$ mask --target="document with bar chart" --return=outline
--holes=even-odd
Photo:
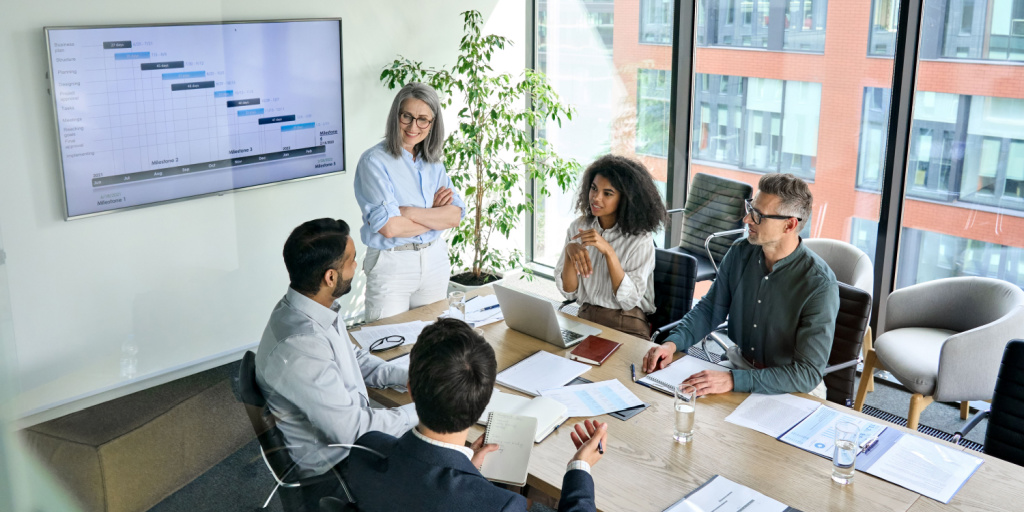
[[[68,218],[344,171],[343,109],[340,20],[305,21],[127,27],[47,29],[52,82]]]

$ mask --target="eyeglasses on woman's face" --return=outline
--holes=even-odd
[[[417,127],[421,129],[426,129],[432,124],[433,120],[425,117],[415,117],[411,114],[404,111],[400,113],[399,121],[404,125],[409,125],[415,120]]]

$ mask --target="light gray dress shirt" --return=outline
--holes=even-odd
[[[566,245],[579,233],[579,229],[587,230],[594,229],[608,242],[617,255],[625,275],[620,283],[617,291],[613,291],[606,258],[595,247],[585,247],[590,257],[593,274],[589,277],[579,277],[577,290],[573,292],[566,292],[561,278],[562,268],[566,265],[564,245],[555,267],[554,273],[557,288],[562,295],[571,300],[577,300],[579,304],[590,304],[611,309],[619,309],[627,311],[639,306],[644,313],[649,314],[655,312],[654,299],[653,273],[655,264],[655,249],[652,234],[630,235],[622,232],[617,224],[608,230],[604,230],[596,217],[589,219],[584,215],[574,220],[567,229]]]
[[[326,446],[335,443],[351,444],[364,433],[375,429],[399,437],[418,423],[418,418],[406,409],[382,409],[370,407],[366,385],[382,388],[392,385],[404,385],[408,378],[407,370],[391,365],[363,349],[356,350],[350,341],[336,304],[331,310],[290,288],[272,312],[256,354],[256,374],[257,382],[291,450],[290,454],[297,464],[300,478],[322,474],[346,457],[350,449]]]

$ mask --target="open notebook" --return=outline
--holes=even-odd
[[[692,356],[687,355],[680,358],[665,368],[649,374],[637,381],[638,383],[653,389],[673,395],[676,386],[694,374],[704,370],[723,371],[728,369],[718,365]]]
[[[489,416],[487,429],[485,433],[485,444],[499,444],[499,449],[486,455],[481,470],[482,475],[491,481],[519,486],[525,485],[533,446],[533,437],[536,430],[536,418],[529,416],[519,416],[492,411]]]
[[[535,353],[497,374],[496,379],[497,383],[518,391],[534,396],[540,395],[540,391],[563,386],[584,373],[590,369],[589,365],[574,361],[542,350]]]
[[[495,412],[534,417],[537,421],[537,430],[534,438],[535,442],[540,443],[556,428],[568,419],[568,408],[563,404],[550,398],[541,396],[532,399],[502,392],[495,388],[490,401],[477,423],[487,424],[490,413]]]

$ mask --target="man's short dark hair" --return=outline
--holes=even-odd
[[[463,431],[473,425],[483,413],[491,397],[496,377],[496,361],[494,349],[467,324],[460,320],[445,318],[425,327],[413,346],[410,357],[409,376],[410,389],[420,421],[430,430],[440,433],[454,433]]]
[[[285,243],[283,253],[284,260],[290,279],[290,286],[298,292],[310,295],[316,294],[319,290],[322,279],[327,270],[338,267],[344,257],[350,231],[346,222],[339,219],[322,218],[306,222],[294,229]]]

